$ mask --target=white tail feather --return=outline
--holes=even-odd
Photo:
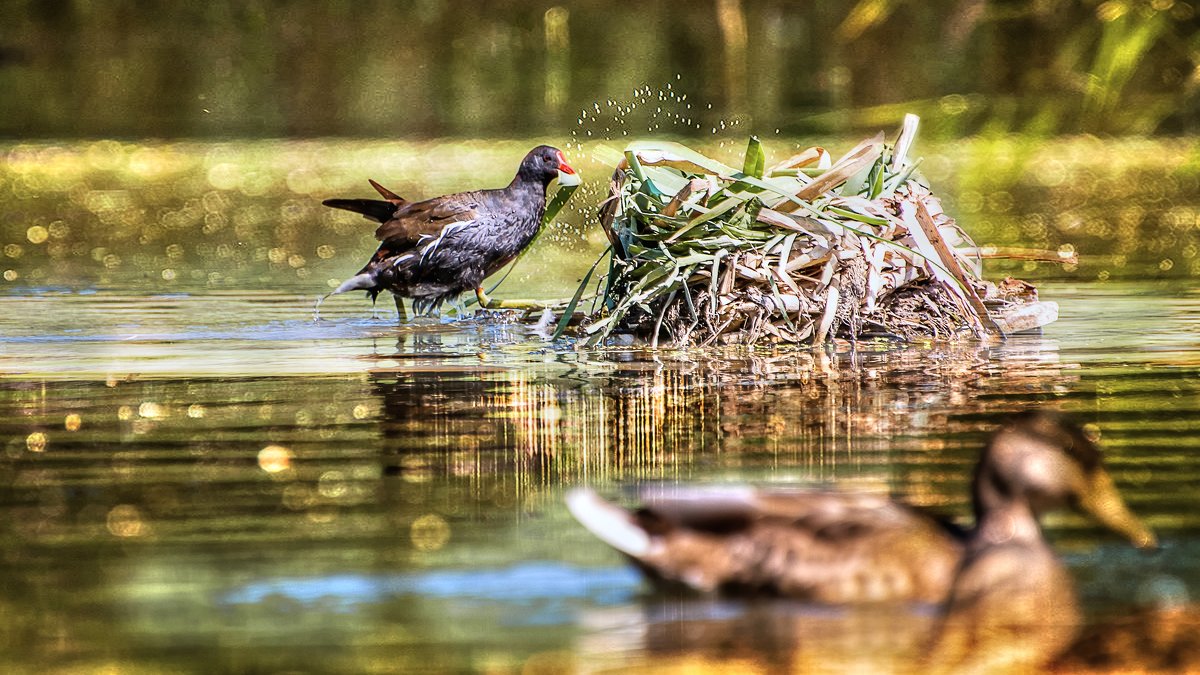
[[[314,307],[314,321],[320,321],[320,308],[326,298],[353,290],[362,289],[370,289],[375,285],[375,281],[370,274],[364,272],[348,279],[341,284],[333,291],[325,295],[318,298]]]
[[[644,558],[650,551],[651,542],[649,534],[633,522],[627,511],[608,502],[596,494],[592,489],[578,488],[567,493],[565,500],[569,511],[583,526],[607,544],[634,558]]]
[[[344,281],[333,291],[325,297],[341,294],[349,291],[363,289],[370,289],[375,285],[375,281],[370,273],[365,272],[354,276]]]

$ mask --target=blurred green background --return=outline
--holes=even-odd
[[[562,135],[575,128],[580,111],[643,86],[672,82],[699,104],[693,117],[704,131],[723,119],[738,118],[756,129],[794,134],[843,132],[892,123],[903,110],[921,114],[941,138],[981,132],[1167,134],[1200,132],[1200,28],[1194,3],[1174,0],[881,0],[788,2],[784,0],[608,1],[433,0],[304,2],[295,0],[158,3],[139,0],[7,0],[0,9],[0,135],[14,138],[99,136],[148,137],[345,136],[406,137]]]

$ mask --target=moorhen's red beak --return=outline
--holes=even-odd
[[[564,173],[569,174],[575,174],[575,171],[567,164],[564,156],[560,150],[558,153],[559,165],[558,170]]]

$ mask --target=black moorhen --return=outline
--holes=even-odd
[[[325,206],[352,211],[380,223],[375,235],[382,243],[368,263],[354,276],[342,283],[330,296],[362,288],[373,301],[384,289],[394,294],[401,318],[405,318],[401,298],[412,298],[414,313],[425,314],[437,310],[443,302],[455,300],[463,291],[475,289],[482,306],[488,302],[480,283],[514,259],[537,235],[546,206],[546,190],[550,182],[561,174],[575,174],[559,149],[543,145],[532,149],[523,159],[512,182],[505,188],[472,191],[442,196],[415,203],[407,201],[371,180],[371,184],[385,199],[329,199],[322,202]]]

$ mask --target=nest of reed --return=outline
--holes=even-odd
[[[627,148],[612,177],[609,196],[599,214],[612,248],[600,308],[585,319],[582,332],[587,344],[597,344],[616,333],[633,333],[657,347],[662,340],[678,346],[775,343],[820,345],[835,337],[856,340],[877,337],[920,339],[994,338],[1044,325],[1057,319],[1057,304],[1039,301],[1033,285],[1010,278],[996,284],[982,280],[982,258],[1003,256],[1062,261],[1056,252],[980,250],[946,213],[909,158],[919,120],[909,115],[894,143],[885,143],[883,133],[864,141],[835,162],[825,148],[813,147],[769,167],[760,141],[751,139],[740,171],[672,142],[635,143]]]

